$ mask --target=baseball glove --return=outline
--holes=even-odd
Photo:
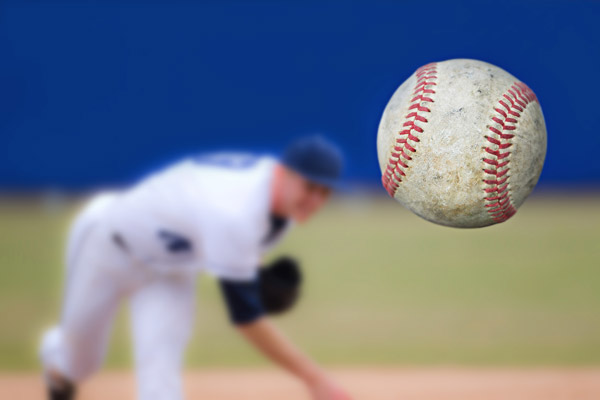
[[[279,314],[290,310],[299,297],[302,280],[302,276],[299,264],[295,259],[284,256],[261,268],[259,274],[260,290],[260,294],[263,306],[266,312],[270,314]]]

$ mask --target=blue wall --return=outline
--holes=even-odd
[[[227,147],[277,151],[294,135],[321,130],[343,144],[349,161],[348,179],[379,182],[375,145],[377,127],[382,110],[396,87],[423,63],[460,57],[482,59],[504,68],[528,84],[540,98],[548,127],[549,147],[542,180],[543,184],[600,183],[600,162],[596,161],[600,146],[600,82],[600,1],[479,1],[459,3],[453,1],[371,2],[265,2],[249,4],[242,2],[107,2],[103,4],[74,2],[0,3],[0,189],[45,187],[76,188],[127,182],[150,168],[189,152]]]

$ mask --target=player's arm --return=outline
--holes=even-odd
[[[315,382],[325,375],[323,371],[288,340],[267,317],[261,317],[249,323],[237,325],[237,328],[243,336],[266,356],[308,384]]]
[[[289,341],[267,317],[261,301],[258,280],[241,282],[221,280],[221,288],[228,308],[231,321],[241,334],[262,353],[277,364],[289,371],[303,381],[311,392],[315,400],[347,400],[351,398],[333,383],[319,366]]]

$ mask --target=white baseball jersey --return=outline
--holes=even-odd
[[[111,208],[108,218],[116,236],[123,240],[121,245],[139,262],[165,272],[192,271],[204,270],[218,277],[239,280],[252,279],[255,275],[263,253],[282,237],[285,229],[273,240],[265,244],[265,239],[270,230],[271,183],[276,160],[268,156],[259,157],[243,154],[224,153],[186,159],[150,177],[118,196]]]

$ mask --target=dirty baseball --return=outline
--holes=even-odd
[[[542,171],[546,150],[546,127],[538,98],[528,86],[499,67],[477,60],[455,59],[442,62],[433,62],[418,69],[396,90],[385,109],[378,130],[377,147],[383,185],[389,194],[411,211],[425,219],[438,224],[456,227],[482,227],[506,221],[513,216],[534,188]]]

